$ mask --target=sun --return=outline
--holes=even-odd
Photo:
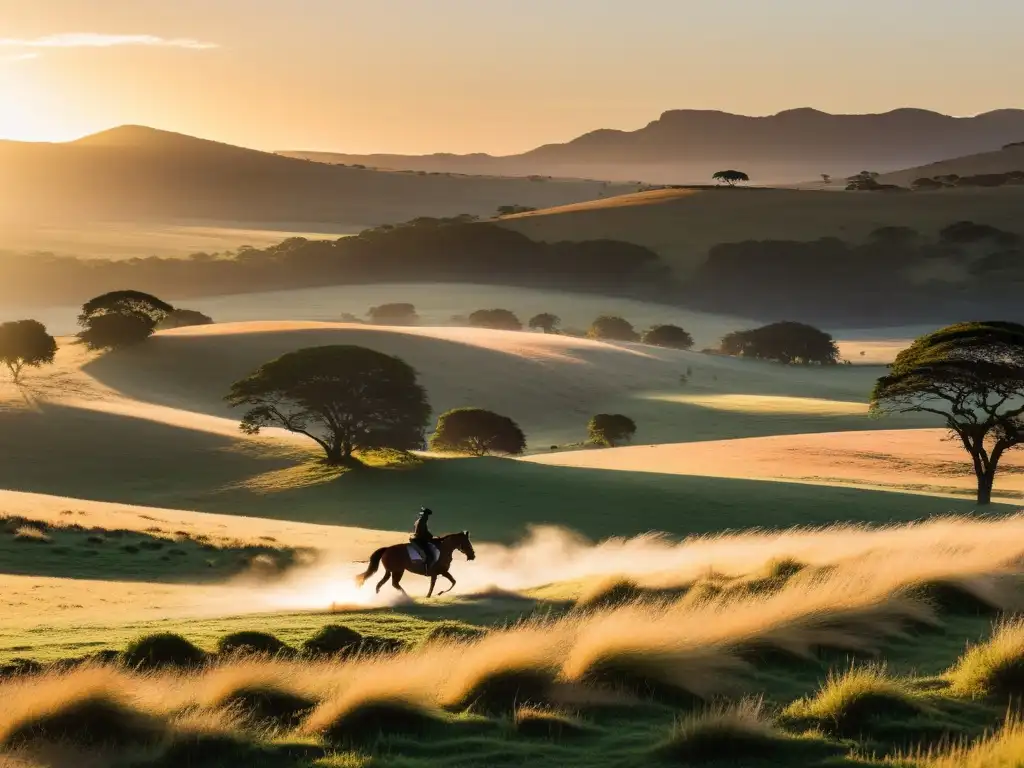
[[[63,118],[59,95],[42,84],[40,74],[36,70],[37,61],[32,59],[0,58],[0,118],[0,138],[23,141],[64,141],[81,134],[80,126],[72,124]]]

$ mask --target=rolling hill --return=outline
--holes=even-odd
[[[957,157],[885,174],[879,177],[879,182],[909,187],[915,180],[922,178],[933,178],[937,176],[954,174],[961,177],[966,177],[989,174],[1002,174],[1014,171],[1024,171],[1024,140],[1005,145],[999,150]]]
[[[125,126],[67,143],[0,142],[0,175],[7,190],[18,190],[0,197],[0,218],[67,224],[67,220],[201,220],[251,222],[317,222],[345,224],[356,229],[407,220],[418,216],[491,215],[499,205],[514,204],[542,207],[581,201],[624,190],[598,182],[517,179],[408,174],[329,166],[139,126]]]
[[[866,169],[885,171],[971,153],[988,151],[1010,142],[1024,140],[1024,110],[998,110],[971,117],[953,117],[922,109],[899,109],[880,114],[837,115],[803,107],[760,118],[706,110],[670,110],[642,128],[632,131],[597,129],[565,143],[548,144],[521,154],[508,156],[434,154],[425,156],[371,155],[289,152],[282,154],[336,163],[356,163],[394,169],[480,173],[564,175],[628,180],[641,179],[650,183],[693,183],[708,180],[712,173],[725,167],[745,169],[757,182],[774,184],[804,181],[824,173],[842,177]]]

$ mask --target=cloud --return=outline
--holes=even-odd
[[[132,46],[137,47],[157,47],[202,50],[217,48],[217,44],[189,38],[167,38],[151,35],[124,35],[93,33],[65,33],[33,38],[0,38],[0,48],[100,48]]]
[[[0,61],[9,62],[25,61],[39,58],[40,54],[33,52],[24,53],[5,55],[0,56]]]

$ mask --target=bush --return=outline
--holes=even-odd
[[[726,354],[789,364],[812,364],[829,365],[839,363],[839,350],[831,335],[809,325],[789,321],[770,324],[754,329],[733,332],[722,338],[721,351]]]
[[[538,329],[548,334],[557,333],[557,328],[561,323],[561,319],[555,314],[545,312],[535,315],[528,320],[528,327],[531,329]]]
[[[263,654],[272,655],[285,654],[293,651],[290,647],[272,634],[256,631],[240,631],[223,636],[218,643],[218,654]]]
[[[443,452],[448,451],[469,453],[480,457],[492,453],[502,453],[508,455],[518,455],[524,453],[526,446],[525,436],[517,424],[511,419],[488,410],[477,408],[459,408],[448,411],[440,416],[435,432],[429,441],[431,450]]]
[[[637,429],[635,422],[630,418],[621,414],[596,414],[588,424],[588,436],[590,441],[596,444],[613,447],[622,442],[632,441]]]
[[[304,641],[302,648],[307,654],[316,655],[338,655],[342,656],[351,655],[358,651],[363,641],[363,636],[358,632],[345,626],[332,624],[323,626],[316,634]]]
[[[619,316],[603,315],[595,319],[587,333],[589,338],[601,340],[626,341],[637,341],[639,337],[631,324]]]
[[[159,633],[141,637],[131,642],[122,653],[122,660],[129,666],[141,669],[150,669],[168,667],[185,668],[201,665],[206,659],[205,652],[180,635],[172,633]]]
[[[384,325],[414,325],[419,321],[414,305],[410,303],[389,303],[369,308],[367,315],[372,323]]]
[[[518,331],[522,330],[522,323],[514,313],[509,310],[508,309],[483,309],[472,312],[468,318],[469,326],[503,330]]]
[[[677,349],[687,350],[692,348],[694,341],[691,335],[679,326],[671,325],[656,325],[644,332],[641,341],[646,344]]]

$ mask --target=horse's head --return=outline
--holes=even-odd
[[[471,561],[475,559],[475,552],[470,537],[470,532],[467,530],[456,535],[456,548],[466,556],[467,560]]]

